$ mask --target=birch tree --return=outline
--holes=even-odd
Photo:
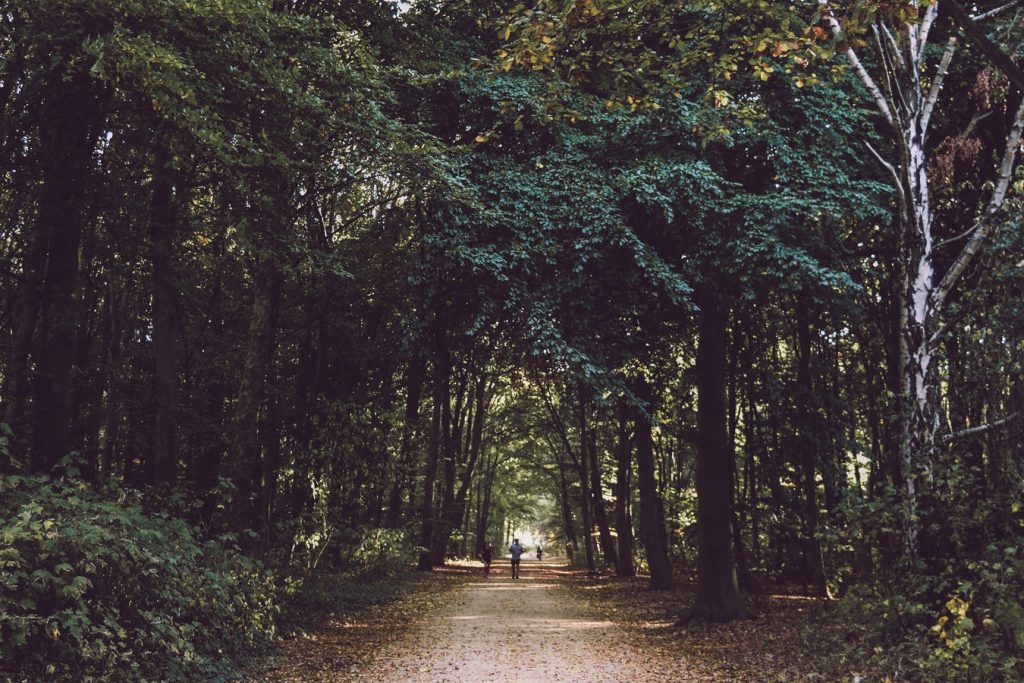
[[[918,552],[918,503],[933,474],[931,467],[936,448],[957,436],[943,431],[941,387],[937,371],[939,347],[949,324],[947,313],[950,297],[968,267],[976,261],[999,224],[1002,206],[1011,188],[1024,122],[1024,100],[1017,105],[987,201],[976,213],[975,222],[956,231],[958,238],[944,242],[936,240],[935,211],[929,196],[929,128],[938,105],[943,83],[958,52],[958,38],[954,30],[940,50],[937,64],[928,58],[932,30],[941,13],[947,13],[1012,81],[1020,77],[1010,59],[991,59],[993,45],[977,27],[1018,5],[1014,2],[970,17],[961,5],[951,0],[931,2],[918,21],[896,26],[877,14],[864,33],[871,55],[843,39],[839,43],[853,72],[869,94],[881,116],[893,149],[891,158],[866,142],[868,149],[890,176],[898,201],[895,239],[898,322],[898,373],[900,384],[896,399],[898,442],[893,475],[901,500],[902,552],[910,559]],[[820,0],[822,14],[837,40],[845,38],[843,19],[827,1]],[[938,268],[937,247],[956,243],[956,239],[964,240],[959,252],[945,268]]]

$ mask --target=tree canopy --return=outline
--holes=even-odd
[[[754,612],[745,595],[765,579],[843,602],[871,625],[856,647],[886,671],[889,646],[931,680],[1024,676],[1024,441],[1024,349],[1020,145],[1024,119],[1019,59],[1024,17],[1020,3],[926,1],[769,3],[758,0],[545,0],[497,3],[366,0],[9,0],[0,14],[0,428],[0,652],[29,677],[133,676],[183,679],[225,670],[219,656],[273,631],[274,588],[295,590],[319,568],[371,562],[430,569],[526,530],[588,571],[647,576],[652,590],[694,581],[697,597],[679,624],[740,619]]]

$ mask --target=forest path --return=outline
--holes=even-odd
[[[507,559],[498,561],[490,576],[475,578],[450,595],[449,608],[437,613],[422,626],[382,649],[370,664],[360,672],[359,679],[400,683],[425,683],[515,680],[521,683],[573,681],[608,682],[661,680],[667,669],[679,676],[680,661],[660,662],[658,654],[648,651],[624,630],[594,613],[567,584],[573,574],[564,564],[524,560],[520,579],[512,580]]]

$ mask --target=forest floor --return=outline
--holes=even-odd
[[[560,563],[524,560],[521,580],[512,580],[507,561],[499,561],[488,577],[483,577],[479,566],[457,565],[384,584],[360,584],[339,590],[335,599],[304,615],[308,623],[250,666],[249,681],[379,681],[395,683],[475,682],[514,679],[521,683],[585,681],[600,682],[644,681],[775,682],[855,680],[853,671],[827,644],[841,641],[847,629],[821,601],[785,595],[759,596],[760,618],[726,625],[674,628],[672,623],[693,597],[689,589],[651,593],[642,579],[591,578]]]

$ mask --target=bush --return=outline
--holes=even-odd
[[[991,544],[986,548],[982,557],[960,566],[951,563],[941,575],[932,578],[934,589],[930,593],[940,595],[929,615],[928,634],[932,649],[925,663],[928,669],[937,672],[955,672],[960,680],[1024,680],[1024,547],[1018,542],[1006,545]]]
[[[126,493],[102,495],[86,482],[72,477],[0,476],[0,660],[15,665],[8,673],[36,680],[113,678],[118,679],[192,680],[231,672],[228,655],[266,640],[273,634],[274,595],[272,578],[259,564],[240,554],[226,538],[201,543],[183,519],[145,513],[140,506],[128,503]]]
[[[381,528],[366,528],[360,532],[358,541],[350,552],[349,563],[358,574],[366,578],[373,578],[392,575],[409,568],[416,561],[418,550],[404,530]]]
[[[844,597],[841,605],[849,622],[856,624],[851,655],[854,660],[864,662],[867,670],[919,681],[1024,681],[1024,536],[997,523],[1007,512],[984,500],[971,513],[950,514],[921,532],[931,553],[896,567],[888,566],[881,551],[899,527],[891,490],[885,497],[848,508],[863,535],[855,544],[877,549],[867,563],[878,568],[878,574],[866,577]],[[969,511],[968,506],[949,495],[941,501],[948,510]],[[1020,505],[1011,506],[1009,525],[1020,527]],[[978,541],[987,537],[994,539],[986,545]],[[964,484],[957,489],[970,490]]]

